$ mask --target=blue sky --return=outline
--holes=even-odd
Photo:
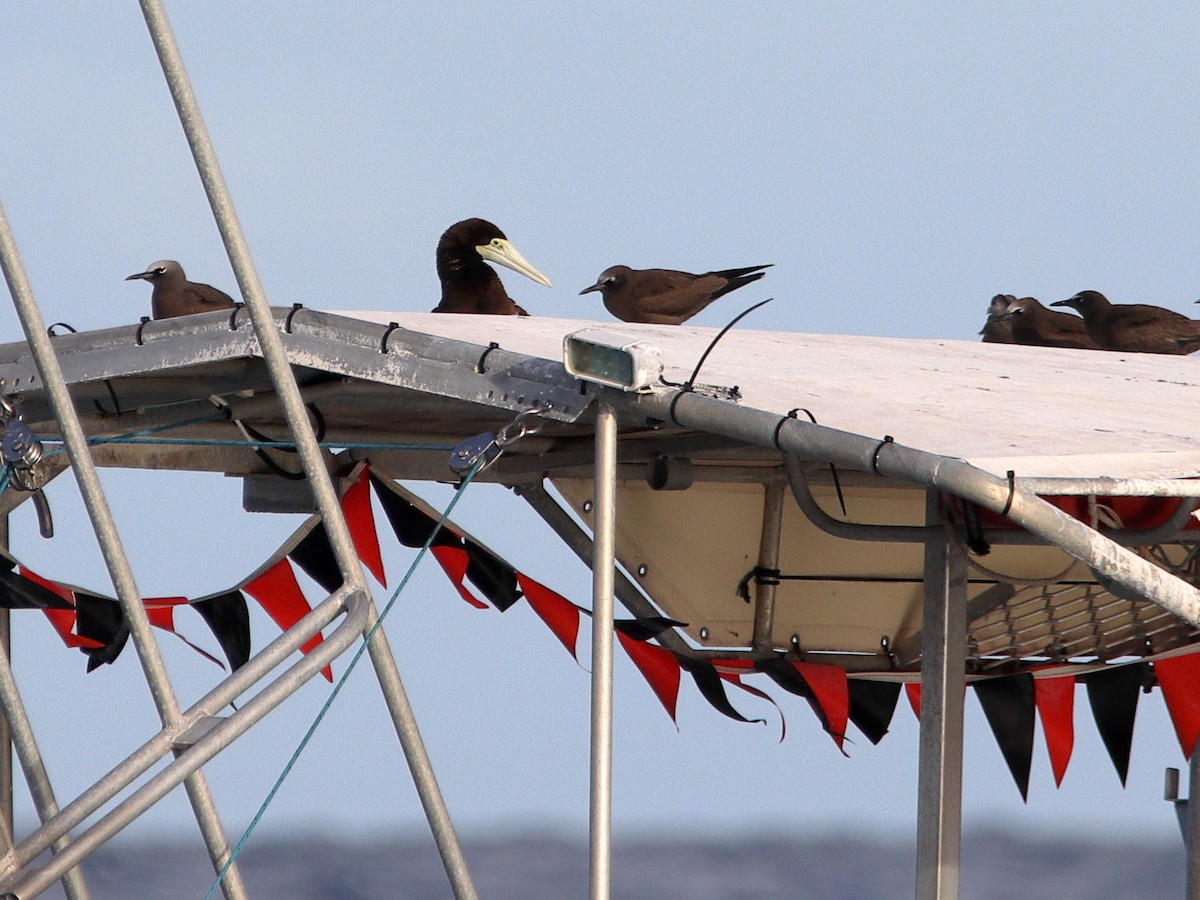
[[[604,319],[598,295],[576,296],[609,264],[704,270],[774,262],[763,282],[709,307],[694,322],[718,327],[755,298],[776,297],[746,325],[786,331],[975,340],[991,295],[1000,292],[1057,300],[1091,287],[1119,302],[1151,302],[1188,312],[1200,292],[1195,250],[1200,128],[1193,111],[1200,80],[1194,61],[1200,11],[1181,3],[1134,9],[1120,4],[893,4],[481,5],[307,4],[167,5],[270,302],[330,309],[429,310],[439,299],[432,251],[443,228],[473,214],[494,220],[555,286],[551,291],[504,272],[511,294],[533,314]],[[121,280],[157,258],[179,258],[191,276],[234,293],[234,283],[137,6],[44,3],[7,9],[0,37],[0,193],[46,319],[88,329],[131,323],[150,311],[147,286]],[[586,826],[588,679],[523,605],[503,615],[466,608],[428,561],[387,625],[450,808],[463,831]],[[915,817],[917,722],[903,705],[880,747],[860,739],[844,760],[801,703],[782,698],[790,730],[730,723],[685,687],[677,732],[633,667],[617,659],[615,835],[796,829],[911,834]],[[965,823],[1178,838],[1161,790],[1162,767],[1183,764],[1158,694],[1143,698],[1128,788],[1122,791],[1083,705],[1078,709],[1076,758],[1057,792],[1039,740],[1028,805],[1022,805],[974,700],[968,700]],[[300,522],[241,512],[239,482],[219,476],[105,472],[105,481],[144,595],[202,594],[240,581]],[[17,613],[15,663],[61,801],[73,796],[148,734],[156,719],[133,654],[85,678],[82,657],[61,647],[40,615]],[[422,816],[380,699],[365,670],[357,673],[264,821],[269,830],[419,828]],[[459,521],[529,575],[588,605],[589,574],[509,492],[479,485],[460,505]],[[249,821],[329,688],[315,682],[210,767],[212,789],[234,835]],[[49,490],[60,534],[42,542],[27,510],[13,516],[14,549],[48,576],[105,591],[108,579],[68,475]],[[185,702],[208,689],[217,671],[168,638],[163,646]],[[133,834],[194,833],[180,795],[136,825]],[[412,558],[384,536],[392,584]],[[13,315],[0,319],[4,341],[21,336]],[[253,627],[260,647],[272,630],[260,616]],[[421,493],[440,506],[449,492],[428,486]],[[195,524],[181,528],[181,501]]]

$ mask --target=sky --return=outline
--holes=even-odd
[[[776,298],[745,322],[754,329],[974,341],[996,292],[1059,300],[1090,287],[1118,302],[1149,302],[1189,312],[1200,291],[1196,209],[1200,208],[1200,70],[1195,63],[1200,13],[1193,4],[732,4],[174,4],[166,5],[270,303],[340,310],[428,311],[439,299],[432,255],[440,232],[462,217],[490,218],[555,285],[550,290],[502,270],[509,292],[534,315],[606,319],[598,294],[576,295],[610,264],[704,270],[773,263],[765,279],[701,312],[693,324],[719,327],[755,299]],[[131,323],[150,312],[147,285],[122,279],[160,258],[180,259],[190,276],[235,294],[235,284],[137,5],[43,3],[8,8],[0,35],[0,194],[45,318],[85,330]],[[452,816],[465,835],[549,829],[587,831],[589,679],[523,603],[504,614],[467,608],[428,559],[398,602],[386,626]],[[732,723],[684,686],[676,729],[635,669],[617,654],[613,835],[844,831],[911,839],[916,825],[917,721],[903,704],[879,747],[859,737],[845,760],[798,698],[780,697],[789,728],[782,744],[774,711],[746,697],[734,701],[768,726]],[[1185,766],[1158,693],[1142,698],[1128,786],[1122,790],[1081,699],[1074,761],[1058,791],[1039,737],[1028,803],[1022,804],[974,698],[967,699],[964,825],[1178,840],[1173,813],[1160,797],[1164,766]],[[142,594],[199,596],[241,581],[301,522],[299,517],[243,513],[239,482],[219,475],[109,471],[102,474]],[[423,828],[423,817],[377,689],[366,666],[356,672],[263,820],[262,831],[358,835]],[[60,802],[70,799],[151,734],[157,721],[132,650],[90,676],[37,613],[14,613],[14,663]],[[479,484],[458,505],[456,520],[531,577],[590,607],[590,573],[511,492]],[[232,837],[248,825],[330,688],[316,680],[205,770]],[[52,578],[110,592],[107,575],[69,474],[48,488],[58,534],[43,541],[29,509],[14,513],[12,547],[21,561]],[[160,642],[185,704],[211,688],[219,671],[167,635]],[[131,837],[196,834],[178,790],[126,832]],[[383,528],[389,584],[396,585],[413,558]],[[16,314],[0,312],[0,341],[21,340]],[[444,485],[416,486],[439,509],[451,497]],[[261,614],[252,624],[257,650],[275,633]],[[195,615],[181,627],[202,642],[208,635]]]

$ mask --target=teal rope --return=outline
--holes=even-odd
[[[369,643],[413,575],[417,566],[421,561],[467,487],[481,467],[481,459],[467,474],[399,584],[379,614],[376,622],[368,632],[327,698],[250,823],[234,848],[229,859],[223,866],[205,896],[204,900],[211,900],[229,869],[240,854],[304,750],[364,653]]]

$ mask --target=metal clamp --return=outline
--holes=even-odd
[[[544,423],[544,419],[540,418],[541,407],[536,407],[521,412],[510,422],[494,433],[482,433],[462,442],[452,451],[449,463],[451,469],[461,477],[474,468],[477,474],[492,464],[503,453],[506,448],[526,436],[540,431]],[[531,422],[530,417],[538,416]]]

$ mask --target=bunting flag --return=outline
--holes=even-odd
[[[919,722],[921,715],[921,684],[918,682],[905,682],[904,687],[905,693],[911,707]]]
[[[1023,800],[1027,801],[1034,738],[1035,708],[1033,676],[1027,672],[1001,677],[985,679],[974,682],[973,687],[1008,767],[1021,793]]]
[[[878,744],[888,732],[898,700],[900,691],[900,683],[855,679],[849,682],[849,718],[862,733],[874,744]]]
[[[580,608],[560,595],[521,573],[517,573],[518,584],[528,603],[534,611],[550,629],[578,663],[577,642],[580,623]],[[669,709],[673,717],[674,700]]]
[[[193,600],[190,604],[202,617],[216,638],[229,663],[230,670],[234,672],[249,660],[251,649],[249,612],[244,596],[240,590],[232,590]]]
[[[702,696],[723,715],[743,723],[765,723],[766,719],[745,717],[732,704],[724,686],[729,683],[775,706],[781,717],[781,741],[787,732],[782,713],[773,697],[743,680],[743,676],[761,671],[788,692],[804,697],[843,755],[847,723],[852,722],[874,744],[888,732],[899,699],[900,683],[849,678],[841,666],[793,660],[780,652],[757,662],[747,659],[702,659],[650,642],[668,630],[685,624],[659,615],[618,621],[612,623],[620,643],[676,725],[681,672],[688,670]],[[349,483],[340,501],[360,563],[383,585],[386,579],[370,497],[374,492],[400,544],[416,548],[426,544],[460,596],[474,607],[506,611],[523,598],[576,661],[581,616],[592,613],[516,569],[452,523],[438,524],[440,515],[399,485],[377,477],[363,464]],[[330,594],[342,585],[342,576],[323,523],[313,515],[257,570],[235,587],[200,598],[164,597],[144,599],[149,624],[172,633],[218,666],[220,661],[176,630],[175,609],[186,606],[195,609],[216,639],[232,671],[248,662],[252,649],[247,593],[285,631],[312,611],[293,570],[295,565]],[[1060,786],[1073,750],[1074,675],[1036,678],[1026,673],[972,682],[1021,796],[1027,798],[1032,751],[1034,709],[1042,724],[1056,784]],[[0,551],[0,608],[41,608],[65,644],[86,654],[88,672],[119,657],[130,633],[117,600],[45,579]],[[1138,694],[1148,675],[1148,662],[1114,665],[1082,675],[1099,732],[1123,784],[1126,780]],[[1200,653],[1155,660],[1155,672],[1185,756],[1192,754],[1200,733]],[[903,689],[918,720],[921,712],[920,683],[906,682]],[[318,632],[300,648],[306,654],[323,641]],[[321,671],[332,682],[330,666]]]
[[[824,728],[830,735],[843,755],[847,755],[844,746],[846,728],[848,723],[850,702],[848,681],[845,669],[841,666],[794,661],[793,665],[812,691],[814,698],[811,702],[819,709]]]
[[[678,657],[668,649],[630,636],[623,630],[617,628],[616,635],[618,640],[635,665],[645,678],[677,728],[676,708],[681,678],[681,667]]]
[[[1157,660],[1154,664],[1154,671],[1163,692],[1164,700],[1176,732],[1184,758],[1190,758],[1200,735],[1200,654],[1193,653],[1185,655]]]
[[[1086,686],[1088,698],[1099,733],[1119,776],[1122,786],[1126,784],[1138,698],[1147,669],[1146,662],[1127,665],[1115,666],[1081,676]]]
[[[286,558],[281,558],[269,569],[242,586],[243,590],[253,596],[272,619],[283,630],[287,630],[311,611],[311,607],[300,588],[290,563]],[[301,647],[301,652],[308,653],[323,640],[319,633],[309,638]],[[322,668],[322,675],[332,683],[332,672],[330,666]]]
[[[1074,733],[1073,721],[1075,677],[1071,675],[1058,677],[1034,678],[1035,703],[1040,718],[1056,786],[1060,787],[1073,751]]]

